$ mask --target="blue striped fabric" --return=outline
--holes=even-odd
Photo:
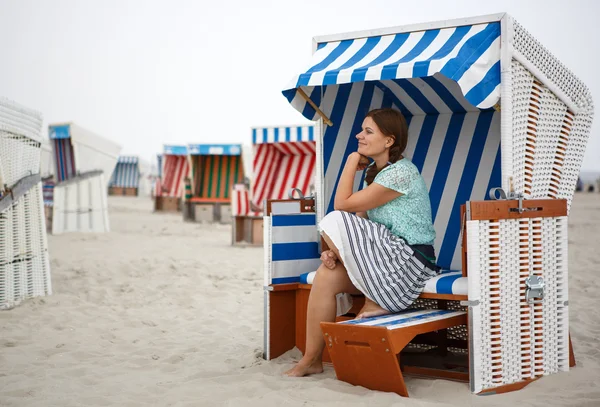
[[[136,166],[139,162],[139,158],[136,156],[119,156],[117,162],[117,163],[126,164],[136,164]]]
[[[461,269],[460,246],[458,240],[460,232],[460,205],[469,200],[486,200],[488,188],[501,185],[500,172],[500,114],[493,109],[483,110],[472,107],[461,94],[457,84],[442,76],[436,75],[429,78],[375,83],[369,82],[327,87],[324,98],[335,102],[324,110],[333,122],[333,126],[325,128],[323,139],[324,196],[326,212],[332,211],[335,193],[344,162],[344,158],[357,149],[357,141],[354,135],[360,132],[362,121],[366,113],[373,108],[390,107],[403,111],[409,125],[409,140],[404,155],[412,160],[422,174],[429,188],[434,224],[437,234],[435,245],[439,265],[446,269]],[[360,189],[362,180],[360,173],[355,180],[355,187]],[[438,92],[441,88],[448,92]],[[389,90],[395,94],[390,96]]]
[[[296,213],[298,214],[276,215],[271,215],[271,241],[269,265],[271,269],[270,284],[282,284],[300,281],[300,276],[305,273],[316,270],[320,264],[320,256],[318,243],[320,238],[316,226],[316,217],[314,213]]]
[[[316,215],[312,214],[308,214],[304,215],[299,213],[298,215],[288,215],[282,216],[276,215],[272,217],[272,227],[278,227],[305,226],[316,225]]]
[[[424,293],[437,294],[468,295],[468,281],[467,277],[462,277],[462,271],[443,270],[441,274],[427,281],[423,291]],[[317,272],[313,271],[311,272],[303,273],[300,277],[300,283],[307,284],[312,284],[316,273]]]
[[[423,291],[425,293],[445,294],[462,295],[468,295],[468,278],[462,276],[462,271],[444,271],[443,273],[427,281]]]
[[[492,107],[500,98],[500,22],[490,23],[370,37],[336,41],[320,44],[312,59],[310,68],[294,77],[282,94],[306,117],[312,120],[316,119],[316,111],[297,94],[297,89],[301,87],[322,110],[328,98],[324,97],[313,98],[328,86],[371,81],[382,81],[430,77],[438,72],[458,84],[461,90],[470,104],[483,109]]]
[[[114,187],[137,188],[139,187],[140,171],[139,171],[138,157],[119,157],[117,164],[108,185]]]
[[[350,325],[370,326],[375,327],[400,328],[404,325],[414,325],[415,322],[420,322],[425,323],[434,320],[438,320],[466,314],[462,311],[444,310],[433,310],[413,309],[398,313],[369,318],[357,319],[340,322],[341,324]]]
[[[288,142],[315,141],[315,133],[313,125],[300,125],[296,126],[274,127],[260,127],[252,128],[252,143],[256,145],[257,144],[269,143]]]

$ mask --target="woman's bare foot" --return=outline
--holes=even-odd
[[[389,314],[392,312],[383,308],[369,299],[365,297],[365,304],[357,315],[357,319],[367,318]]]
[[[291,369],[285,372],[284,375],[290,377],[301,377],[313,374],[323,373],[323,365],[321,360],[306,360],[303,358]]]

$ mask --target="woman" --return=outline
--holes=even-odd
[[[319,226],[329,250],[322,252],[322,263],[315,276],[308,303],[306,349],[304,357],[285,375],[299,377],[324,371],[321,359],[325,343],[322,337],[320,322],[334,322],[336,315],[336,294],[365,294],[365,304],[356,318],[374,317],[407,309],[421,293],[426,281],[437,274],[433,244],[435,233],[432,223],[431,208],[426,184],[415,165],[402,155],[407,145],[408,133],[406,122],[401,113],[392,109],[377,109],[368,113],[362,124],[362,131],[357,136],[359,149],[348,157],[337,188],[334,205],[335,211],[324,217]],[[352,191],[356,172],[367,169],[365,179],[366,187],[356,193]],[[369,166],[367,156],[374,161]]]

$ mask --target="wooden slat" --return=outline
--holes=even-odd
[[[542,200],[523,200],[522,205],[524,209],[538,208],[538,210],[526,211],[522,213],[515,211],[510,211],[518,209],[518,201],[514,200],[480,201],[471,201],[467,204],[470,205],[470,220],[487,220],[510,219],[567,216],[567,201],[563,199],[558,200],[550,199]]]
[[[269,293],[269,299],[270,303],[269,308],[270,314],[269,327],[270,359],[275,358],[294,348],[295,344],[295,319],[290,317],[295,314],[296,310],[295,291],[275,291]]]
[[[533,379],[529,379],[519,382],[505,385],[497,387],[486,389],[477,394],[483,395],[488,394],[499,394],[519,390],[523,388],[539,378],[535,378]]]
[[[294,291],[299,288],[299,284],[297,283],[289,283],[287,284],[279,284],[271,285],[270,287],[271,291]]]
[[[468,296],[466,295],[443,294],[434,293],[422,293],[418,298],[427,299],[449,300],[454,301],[464,301],[468,300]]]

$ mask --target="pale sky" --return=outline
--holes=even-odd
[[[394,0],[287,1],[283,0],[189,1],[177,0],[0,0],[0,95],[41,112],[44,117],[43,135],[47,135],[47,123],[70,121],[123,145],[123,154],[135,154],[148,159],[161,151],[163,143],[250,143],[250,126],[301,124],[307,122],[280,93],[287,83],[310,59],[313,36],[505,12],[509,13],[566,65],[589,87],[598,106],[600,102],[600,70],[598,66],[600,46],[600,2],[579,0],[513,1],[421,0],[413,2]],[[596,116],[582,171],[600,171],[600,119]]]

